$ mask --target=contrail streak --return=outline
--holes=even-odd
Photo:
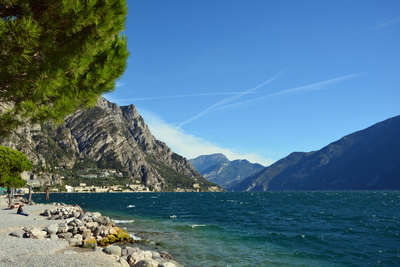
[[[177,95],[161,96],[145,97],[139,98],[123,99],[119,99],[114,101],[143,101],[148,100],[167,99],[179,98],[192,97],[204,96],[223,95],[235,95],[239,93],[237,92],[216,92],[214,93],[203,93],[193,94]],[[238,92],[241,93],[245,93],[243,92]]]
[[[201,112],[189,119],[179,124],[177,128],[179,128],[186,124],[187,124],[203,116],[216,110],[222,106],[223,106],[233,101],[251,93],[273,81],[279,78],[281,74],[281,73],[276,74],[276,75],[257,86],[246,91],[237,93],[234,95],[230,97],[224,99],[211,106],[205,110]]]
[[[304,86],[298,87],[293,88],[270,94],[253,99],[233,104],[227,105],[222,106],[218,108],[218,110],[222,110],[224,109],[236,107],[238,106],[256,102],[259,101],[275,96],[283,95],[298,92],[316,90],[320,90],[329,85],[338,82],[358,76],[364,74],[365,72],[362,73],[360,73],[343,76],[336,78]]]

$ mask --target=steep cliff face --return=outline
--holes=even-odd
[[[307,153],[295,152],[266,168],[262,171],[245,179],[240,184],[228,189],[236,191],[295,190],[400,190],[400,115],[374,125],[368,128],[346,136],[339,140],[330,144],[318,151]]]
[[[61,178],[51,172],[56,168],[62,168],[71,169],[77,163],[88,159],[95,162],[100,166],[112,166],[128,174],[127,180],[140,182],[157,191],[170,190],[178,188],[191,189],[198,188],[206,190],[214,186],[198,173],[188,160],[176,154],[164,143],[155,139],[148,127],[133,105],[121,107],[100,97],[96,106],[87,110],[79,110],[67,117],[62,125],[56,127],[52,124],[36,125],[26,125],[18,130],[10,139],[2,142],[2,144],[16,149],[26,154],[35,166],[33,173],[29,174],[30,179],[40,178],[43,184],[59,184]]]

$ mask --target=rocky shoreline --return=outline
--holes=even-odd
[[[134,246],[135,241],[124,229],[117,227],[113,221],[107,216],[103,216],[98,212],[87,212],[77,205],[74,206],[61,203],[54,203],[51,205],[33,205],[25,206],[24,209],[27,213],[34,207],[36,213],[29,216],[25,216],[17,215],[15,209],[11,210],[4,205],[5,200],[0,199],[2,220],[0,218],[0,249],[2,241],[1,237],[9,240],[14,239],[11,243],[15,242],[21,246],[28,241],[31,243],[46,240],[63,244],[64,248],[62,252],[58,251],[52,255],[53,260],[56,258],[62,259],[61,254],[66,255],[74,254],[74,257],[84,252],[88,256],[84,266],[107,266],[162,267],[182,267],[179,263],[173,260],[172,256],[166,252],[146,251]],[[5,219],[4,215],[9,215],[10,220],[17,219],[25,222],[24,226],[5,229],[4,225]],[[23,266],[25,265],[15,264],[2,257],[0,252],[0,266]],[[64,266],[75,266],[74,261],[68,261],[57,265]],[[104,257],[113,262],[112,264],[108,263],[103,265]],[[29,266],[42,266],[41,263],[35,264],[31,260]],[[32,258],[42,256],[33,254]],[[80,253],[76,252],[77,247],[81,250]],[[98,262],[91,259],[98,257]],[[37,226],[38,221],[43,222]],[[96,257],[92,256],[96,253]]]

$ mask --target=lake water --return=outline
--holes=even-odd
[[[310,192],[263,192],[145,193],[66,193],[50,194],[50,201],[77,204],[88,211],[98,211],[116,221],[118,226],[126,228],[131,234],[149,241],[138,245],[144,249],[166,251],[173,255],[175,260],[186,266],[349,266],[400,266],[400,191],[315,191]],[[44,203],[45,194],[34,194],[32,200],[39,203]]]

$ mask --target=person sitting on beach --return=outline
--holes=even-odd
[[[29,216],[29,214],[24,212],[23,211],[22,207],[24,206],[21,204],[18,209],[17,212],[17,214],[28,216]]]

